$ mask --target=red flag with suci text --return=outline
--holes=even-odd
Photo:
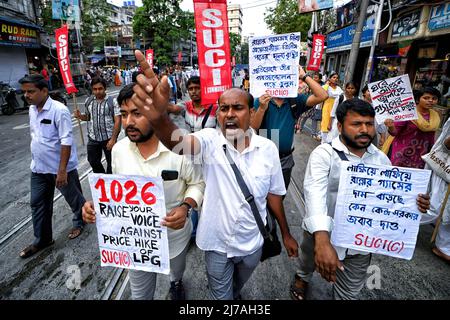
[[[67,93],[70,94],[78,92],[78,91],[73,82],[71,73],[70,68],[69,54],[68,41],[68,27],[69,26],[65,25],[60,28],[55,30],[56,45],[60,71]]]
[[[146,52],[146,60],[150,66],[152,69],[153,67],[154,53],[153,49],[147,49]]]
[[[308,62],[307,70],[312,71],[318,71],[320,68],[320,66],[324,49],[325,40],[325,36],[323,35],[318,34],[314,34],[313,37],[312,47],[310,55],[309,64]]]
[[[230,48],[228,27],[227,8],[226,0],[194,0],[194,8],[196,27],[198,54],[199,67],[201,82],[201,90],[202,104],[207,104],[216,103],[221,93],[226,90],[232,87],[231,77]]]

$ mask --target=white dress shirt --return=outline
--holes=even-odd
[[[303,229],[312,234],[317,231],[327,231],[331,234],[333,227],[333,219],[335,211],[342,161],[337,152],[332,149],[332,147],[345,153],[349,161],[359,163],[378,165],[391,165],[389,158],[382,152],[372,144],[368,147],[362,158],[350,152],[346,146],[341,142],[339,136],[332,141],[332,145],[326,144],[322,144],[315,148],[311,154],[306,169],[304,181],[304,192],[305,198],[306,214],[302,224]],[[344,260],[346,253],[346,248],[340,247],[335,247],[337,253],[340,260]],[[357,254],[369,254],[361,251],[348,249],[348,254],[352,255]]]
[[[252,131],[250,144],[241,154],[228,142],[219,129],[207,128],[192,134],[201,142],[201,153],[194,158],[202,161],[203,175],[206,185],[204,201],[196,237],[196,242],[199,248],[205,251],[215,251],[227,254],[227,257],[244,256],[250,255],[261,247],[263,243],[263,239],[249,204],[245,199],[230,165],[223,150],[223,145],[226,144],[227,150],[239,169],[250,192],[254,197],[256,205],[263,221],[266,221],[266,202],[267,194],[284,195],[286,191],[276,145],[272,141],[257,135]]]
[[[201,171],[198,169],[187,159],[170,151],[160,142],[156,152],[146,159],[143,158],[135,143],[132,142],[126,137],[114,145],[112,152],[112,171],[114,174],[129,175],[136,175],[152,177],[160,177],[163,170],[177,170],[179,179],[163,182],[166,211],[169,212],[174,208],[182,204],[185,198],[189,197],[195,200],[198,206],[200,206],[203,198],[203,194],[205,186],[201,176]],[[189,242],[192,230],[192,226],[191,219],[187,218],[183,228],[176,230],[168,228],[169,255],[171,259],[179,255]]]
[[[59,168],[61,156],[61,146],[71,146],[71,152],[66,171],[70,172],[78,167],[76,145],[73,140],[72,131],[72,124],[71,115],[67,107],[63,104],[48,97],[41,111],[39,113],[36,105],[31,105],[29,111],[31,142],[31,155],[32,159],[30,167],[32,172],[43,174],[57,174]]]

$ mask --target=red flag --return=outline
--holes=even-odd
[[[199,67],[201,82],[202,104],[216,103],[221,93],[226,90],[232,87],[231,79],[230,48],[228,27],[227,8],[226,0],[194,0],[194,7],[196,27]]]
[[[180,50],[178,53],[177,62],[180,63],[181,63],[182,59],[182,53]]]
[[[70,68],[69,54],[68,41],[68,27],[69,26],[65,25],[60,28],[55,30],[55,34],[57,53],[59,63],[60,71],[67,93],[70,94],[78,92],[78,91],[73,82],[71,73]]]
[[[320,68],[320,66],[324,49],[325,37],[324,35],[316,34],[314,34],[313,37],[312,47],[309,62],[307,68],[307,70],[314,71],[318,71]]]
[[[153,49],[147,49],[146,52],[146,60],[149,64],[152,69],[153,67],[154,53]]]
[[[236,66],[236,58],[234,55],[232,58],[232,65],[233,67]]]

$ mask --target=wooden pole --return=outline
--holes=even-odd
[[[434,242],[437,235],[437,232],[439,227],[442,220],[442,217],[445,210],[445,208],[447,204],[450,192],[450,185],[449,183],[447,190],[443,203],[442,202],[440,213],[437,220],[430,242],[432,243]]]
[[[85,145],[84,137],[82,128],[80,119],[78,117],[77,120],[79,126],[81,138],[83,146]],[[76,98],[76,94],[74,93],[71,95],[73,96],[74,110],[77,111],[78,109],[77,101]]]

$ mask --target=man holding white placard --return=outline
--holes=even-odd
[[[170,273],[171,283],[170,295],[172,300],[185,300],[182,278],[184,272],[187,252],[192,229],[192,224],[188,216],[191,208],[196,208],[201,204],[205,187],[200,171],[183,157],[171,152],[158,140],[146,118],[139,112],[131,99],[133,93],[133,88],[136,84],[132,83],[121,90],[117,99],[120,106],[122,121],[127,137],[116,144],[112,151],[112,169],[114,174],[135,175],[154,177],[162,176],[164,183],[164,192],[167,215],[161,224],[168,227],[169,251],[171,271]],[[130,270],[129,273],[132,296],[134,300],[153,299],[156,283],[156,273],[134,270]],[[83,219],[87,222],[91,223],[95,222],[95,212],[92,202],[87,202],[83,208]]]
[[[295,276],[295,281],[291,287],[291,295],[295,300],[304,300],[306,291],[315,269],[320,273],[325,280],[333,283],[333,299],[356,299],[365,282],[367,269],[370,263],[371,253],[333,246],[330,241],[330,237],[332,230],[341,171],[341,167],[345,161],[374,165],[391,165],[387,156],[371,144],[375,135],[374,119],[375,111],[368,103],[359,99],[351,99],[342,103],[337,109],[336,114],[340,136],[334,139],[331,144],[323,144],[319,146],[311,153],[306,170],[304,182],[306,213],[303,223],[304,233],[299,255],[300,267]],[[419,211],[423,213],[430,207],[429,195],[418,195],[417,202]]]

